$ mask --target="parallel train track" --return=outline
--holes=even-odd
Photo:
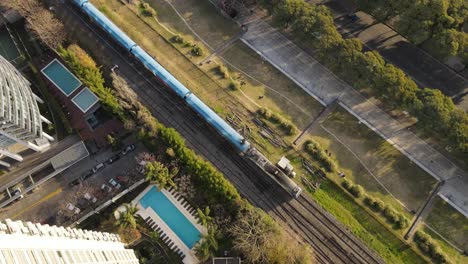
[[[259,168],[245,158],[239,156],[229,143],[219,136],[216,131],[207,125],[181,100],[162,86],[157,78],[147,71],[141,72],[133,65],[141,65],[121,50],[114,43],[101,29],[83,18],[72,8],[66,6],[67,10],[72,14],[94,34],[94,38],[98,39],[122,61],[129,65],[139,78],[124,76],[134,81],[132,87],[137,93],[144,104],[151,109],[153,113],[161,122],[178,130],[187,140],[188,145],[200,153],[209,160],[234,183],[242,195],[255,205],[270,213],[274,217],[283,222],[306,242],[314,249],[318,263],[384,263],[381,259],[377,257],[366,248],[354,237],[346,231],[321,208],[307,197],[303,195],[298,200],[289,200],[292,198]],[[218,146],[217,150],[208,147],[198,138],[202,133],[205,139],[216,142]],[[141,78],[153,89],[149,90],[141,89]],[[180,122],[173,117],[178,115],[182,116],[184,121]],[[154,104],[162,100],[163,104]]]

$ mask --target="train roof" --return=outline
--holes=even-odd
[[[137,44],[130,38],[118,27],[109,19],[102,13],[93,5],[86,0],[73,0],[78,4],[81,6],[81,7],[91,18],[99,23],[105,31],[106,31],[113,37],[118,40],[119,43],[129,50]]]
[[[210,108],[197,97],[193,93],[185,99],[189,105],[209,123],[213,126],[227,139],[241,152],[247,151],[250,147],[250,143],[245,140],[240,134]]]

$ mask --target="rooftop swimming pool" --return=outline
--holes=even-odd
[[[75,96],[72,100],[80,109],[83,113],[86,113],[92,106],[98,102],[99,98],[86,87]]]
[[[142,198],[140,201],[141,206],[145,208],[151,207],[156,214],[162,219],[183,242],[191,250],[195,244],[200,240],[201,236],[200,232],[180,211],[165,195],[163,192],[158,191],[154,185]]]
[[[61,62],[55,59],[40,71],[58,88],[67,96],[68,96],[81,86],[81,81],[70,72]]]

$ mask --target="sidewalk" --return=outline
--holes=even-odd
[[[448,181],[440,192],[447,197],[451,197],[451,205],[468,217],[468,194],[463,190],[468,190],[468,174],[459,168],[447,158],[408,130],[402,125],[341,80],[275,29],[261,19],[249,21],[247,33],[242,36],[242,41],[258,53],[266,60],[286,75],[308,93],[324,105],[328,105],[335,100],[340,100],[340,105],[381,136],[411,160],[436,179]]]

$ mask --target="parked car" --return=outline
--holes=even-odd
[[[108,163],[111,164],[116,161],[120,159],[120,155],[118,154],[117,154],[113,156],[108,159]]]
[[[92,172],[95,173],[105,168],[105,164],[104,163],[101,163],[97,164],[94,168],[93,166]]]
[[[91,175],[92,177],[94,173],[93,170],[89,170],[84,173],[83,174],[81,177],[82,182],[83,181],[91,177]]]
[[[108,193],[112,191],[112,187],[110,187],[110,186],[106,184],[102,184],[101,189],[103,191]]]
[[[108,181],[111,186],[117,189],[120,189],[121,187],[121,186],[116,180],[112,179],[111,179]]]
[[[116,177],[116,179],[121,185],[125,185],[128,184],[129,180],[126,176],[124,176],[120,175]]]
[[[12,193],[11,192],[12,197],[14,197],[18,195],[20,195],[14,200],[20,200],[24,198],[24,194],[23,196],[21,189],[19,187],[15,189],[14,189]]]
[[[97,200],[97,198],[88,193],[85,193],[84,196],[85,199],[93,203],[95,203]]]
[[[127,153],[131,152],[135,149],[135,145],[133,144],[126,146],[122,151],[122,155],[126,155]]]
[[[355,13],[350,13],[346,15],[348,16],[347,17],[351,19],[352,21],[356,21],[360,19],[359,18]]]
[[[76,179],[72,181],[69,183],[69,186],[72,187],[79,185],[81,183],[80,179]]]
[[[79,214],[81,211],[78,207],[70,203],[68,203],[66,207],[67,209],[75,214]]]

